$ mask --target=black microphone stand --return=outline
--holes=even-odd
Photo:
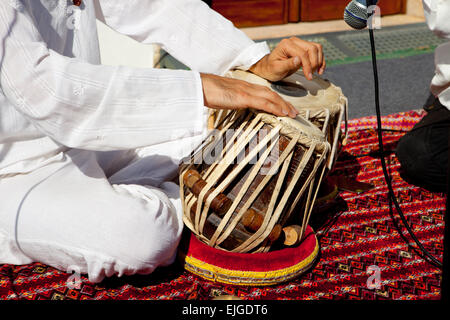
[[[441,268],[442,272],[441,295],[441,300],[448,300],[448,295],[449,277],[448,272],[445,267],[448,266],[448,242],[449,236],[448,214],[450,206],[450,200],[448,196],[450,192],[450,156],[449,159],[449,164],[447,178],[446,212],[444,218],[445,229],[444,232],[444,246],[443,261],[442,263],[430,254],[427,251],[416,237],[409,226],[402,212],[395,196],[387,170],[384,156],[382,136],[379,91],[379,84],[377,66],[377,60],[373,28],[370,17],[368,20],[369,28],[369,33],[372,51],[372,60],[374,76],[375,92],[375,103],[377,116],[378,130],[377,128],[380,152],[380,158],[389,193],[390,202],[393,202],[395,207],[410,235],[424,254],[427,259],[434,265]],[[371,0],[367,0],[367,9],[375,3]],[[450,138],[449,140],[449,148],[450,146]],[[450,155],[450,147],[449,149],[449,157]],[[449,132],[449,139],[450,137],[450,130]]]

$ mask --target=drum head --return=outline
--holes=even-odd
[[[273,285],[288,281],[306,272],[314,265],[319,253],[319,246],[318,241],[311,227],[307,225],[306,233],[303,241],[297,246],[269,252],[265,253],[234,253],[211,247],[198,240],[195,235],[188,231],[185,233],[179,248],[179,257],[185,269],[205,279],[216,282],[235,285],[252,286],[260,286]]]
[[[306,108],[310,109],[315,108],[326,108],[333,105],[342,103],[342,93],[341,89],[333,85],[328,81],[315,76],[313,80],[307,80],[301,72],[297,72],[286,78],[281,81],[275,82],[271,82],[252,73],[240,70],[235,70],[227,73],[226,76],[231,78],[243,80],[252,83],[268,87],[279,94],[285,100],[290,102],[298,109]]]

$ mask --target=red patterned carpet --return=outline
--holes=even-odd
[[[0,265],[0,299],[64,299],[68,300],[89,299],[200,299],[207,300],[223,294],[233,294],[242,299],[330,299],[399,300],[408,299],[427,300],[440,298],[441,271],[424,261],[412,247],[407,246],[395,228],[389,213],[387,193],[380,164],[376,157],[377,139],[375,130],[376,122],[374,116],[349,121],[349,142],[337,162],[334,174],[344,174],[360,181],[373,183],[376,187],[372,190],[360,195],[344,192],[339,195],[347,208],[331,212],[326,216],[315,216],[311,223],[320,238],[321,256],[319,261],[310,272],[293,281],[272,287],[236,287],[208,282],[182,270],[178,265],[162,269],[151,275],[108,279],[97,285],[89,283],[83,275],[80,288],[69,289],[66,283],[70,275],[38,263],[22,266]],[[393,151],[399,138],[424,116],[424,112],[412,111],[385,117],[383,128],[388,129],[384,134],[387,157],[393,179],[393,185],[402,208],[415,233],[429,251],[442,260],[445,204],[445,195],[432,193],[409,184],[402,179],[398,173],[399,165]],[[367,282],[370,275],[367,271],[369,266],[378,266],[381,282],[379,288],[368,289]]]

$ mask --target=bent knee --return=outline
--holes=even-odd
[[[134,231],[130,229],[126,232],[121,230],[117,238],[110,241],[101,241],[101,243],[93,244],[92,247],[81,251],[87,266],[86,272],[90,281],[95,283],[100,282],[106,277],[140,274],[151,274],[158,266],[165,266],[174,262],[176,256],[177,248],[180,239],[176,230],[169,230],[159,229],[157,232],[153,226],[149,226],[149,232],[143,233]]]
[[[150,219],[145,219],[129,222],[122,226],[120,231],[121,235],[119,239],[121,246],[115,254],[120,260],[134,266],[138,269],[145,269],[149,267],[155,267],[167,264],[174,256],[181,237],[181,229],[178,225],[170,224],[164,224],[159,221]]]
[[[138,273],[143,270],[147,272],[161,265],[166,265],[173,261],[181,236],[183,225],[181,213],[177,211],[173,205],[159,193],[147,193],[148,199],[133,199],[129,205],[125,212],[120,213],[116,219],[107,223],[109,230],[111,242],[103,244],[107,246],[107,253],[114,258],[132,266]]]
[[[396,148],[395,152],[398,159],[401,165],[403,170],[407,173],[411,175],[419,175],[424,174],[426,169],[429,164],[429,153],[427,147],[426,141],[424,135],[415,133],[416,132],[410,132],[400,139]]]

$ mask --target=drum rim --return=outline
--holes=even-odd
[[[287,117],[280,117],[264,112],[258,110],[250,109],[255,114],[261,114],[261,121],[274,127],[279,124],[282,126],[281,134],[282,133],[291,138],[296,134],[300,132],[303,134],[301,135],[310,139],[310,140],[322,143],[326,142],[326,138],[323,132],[315,126],[312,122],[300,115],[298,115],[295,119]]]

